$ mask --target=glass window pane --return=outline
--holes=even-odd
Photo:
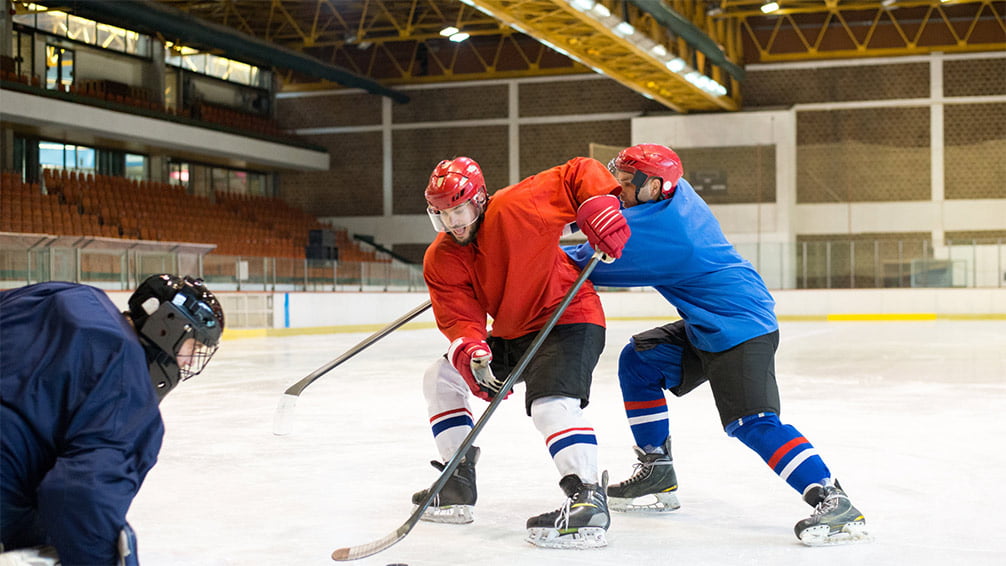
[[[67,21],[66,37],[73,40],[93,44],[95,41],[96,35],[95,30],[96,22],[94,21],[71,15],[69,15]]]
[[[60,54],[61,48],[51,45],[46,45],[45,49],[46,75],[46,89],[55,89],[59,81],[59,72]]]
[[[126,153],[125,156],[125,176],[130,179],[143,180],[147,179],[147,157],[143,155]]]
[[[225,192],[229,190],[229,183],[230,173],[227,169],[213,168],[212,173],[212,188],[214,192],[219,191]]]
[[[248,194],[248,185],[247,180],[248,174],[243,171],[230,171],[229,180],[228,191],[233,193]]]
[[[39,161],[43,168],[56,168],[61,169],[65,167],[64,157],[65,144],[49,142],[39,142]]]
[[[35,27],[40,30],[46,32],[59,36],[65,36],[67,29],[67,13],[56,11],[38,12]]]
[[[95,159],[96,153],[95,149],[81,146],[77,146],[76,157],[76,169],[86,170],[86,172],[93,172],[95,168]]]
[[[96,41],[97,45],[103,48],[121,51],[125,51],[125,30],[117,27],[99,23],[96,29],[97,36]]]
[[[190,178],[189,165],[188,163],[181,163],[173,162],[169,164],[169,184],[180,185],[188,187]]]

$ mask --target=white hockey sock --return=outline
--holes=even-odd
[[[470,391],[463,378],[445,358],[439,358],[427,370],[424,376],[423,390],[427,403],[430,422],[438,452],[444,462],[450,460],[474,425],[471,410],[468,402]]]
[[[545,439],[546,445],[561,476],[575,474],[585,483],[598,483],[597,458],[597,444],[594,430],[588,421],[584,418],[579,399],[565,397],[553,396],[537,399],[531,403],[531,416],[536,427]]]

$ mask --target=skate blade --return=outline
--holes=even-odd
[[[542,548],[573,549],[582,549],[599,548],[607,546],[606,533],[605,529],[598,527],[583,527],[573,532],[561,532],[555,528],[536,527],[538,528],[529,528],[525,541]]]
[[[439,523],[456,524],[466,524],[474,522],[474,507],[469,505],[451,505],[453,506],[433,507],[427,507],[424,511],[420,519],[424,521]]]
[[[873,538],[867,530],[865,522],[855,522],[844,525],[841,530],[832,533],[829,525],[818,525],[804,530],[799,537],[801,542],[808,546],[829,546],[872,542]]]
[[[646,513],[665,512],[673,511],[679,509],[681,505],[675,493],[671,492],[650,494],[634,498],[619,498],[609,496],[608,503],[611,510],[622,512],[642,512]]]

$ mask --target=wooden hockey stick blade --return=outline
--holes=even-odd
[[[360,545],[336,549],[330,556],[336,561],[349,561],[367,557],[383,551],[405,538],[420,520],[424,512],[443,488],[491,416],[506,397],[505,395],[496,395],[492,400],[451,458],[445,465],[438,479],[429,490],[424,501],[417,507],[406,521],[393,532],[377,540]],[[518,381],[529,363],[575,296],[577,292],[601,259],[603,254],[596,251],[591,260],[584,268],[544,327],[540,330],[504,383],[499,391],[509,391]]]
[[[343,354],[319,368],[286,389],[278,404],[274,419],[274,434],[280,436],[289,434],[292,430],[293,414],[297,399],[306,388],[318,379],[333,369],[424,312],[432,306],[431,302],[428,300],[357,344]]]

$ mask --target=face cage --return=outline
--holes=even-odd
[[[144,321],[141,332],[161,351],[169,355],[179,370],[179,378],[183,381],[200,373],[205,367],[219,346],[219,326],[214,325],[212,330],[198,329],[176,302],[180,303],[186,299],[179,294],[170,302],[162,303],[158,309]]]
[[[179,374],[182,382],[201,373],[205,368],[219,347],[220,345],[208,346],[192,336],[190,332],[184,337],[176,348],[176,361],[179,367]],[[191,354],[186,355],[181,353],[182,347],[188,339],[194,339],[194,345]]]
[[[631,183],[635,188],[635,197],[638,202],[641,189],[651,177],[638,170],[632,169],[620,169],[616,167],[615,162],[617,158],[614,158],[609,161],[607,167],[610,173],[617,178],[617,173],[620,171],[633,174],[633,177]]]
[[[437,232],[446,232],[456,230],[470,226],[478,220],[482,211],[481,207],[477,204],[474,198],[456,206],[445,210],[440,210],[428,205],[427,212],[434,227]]]

